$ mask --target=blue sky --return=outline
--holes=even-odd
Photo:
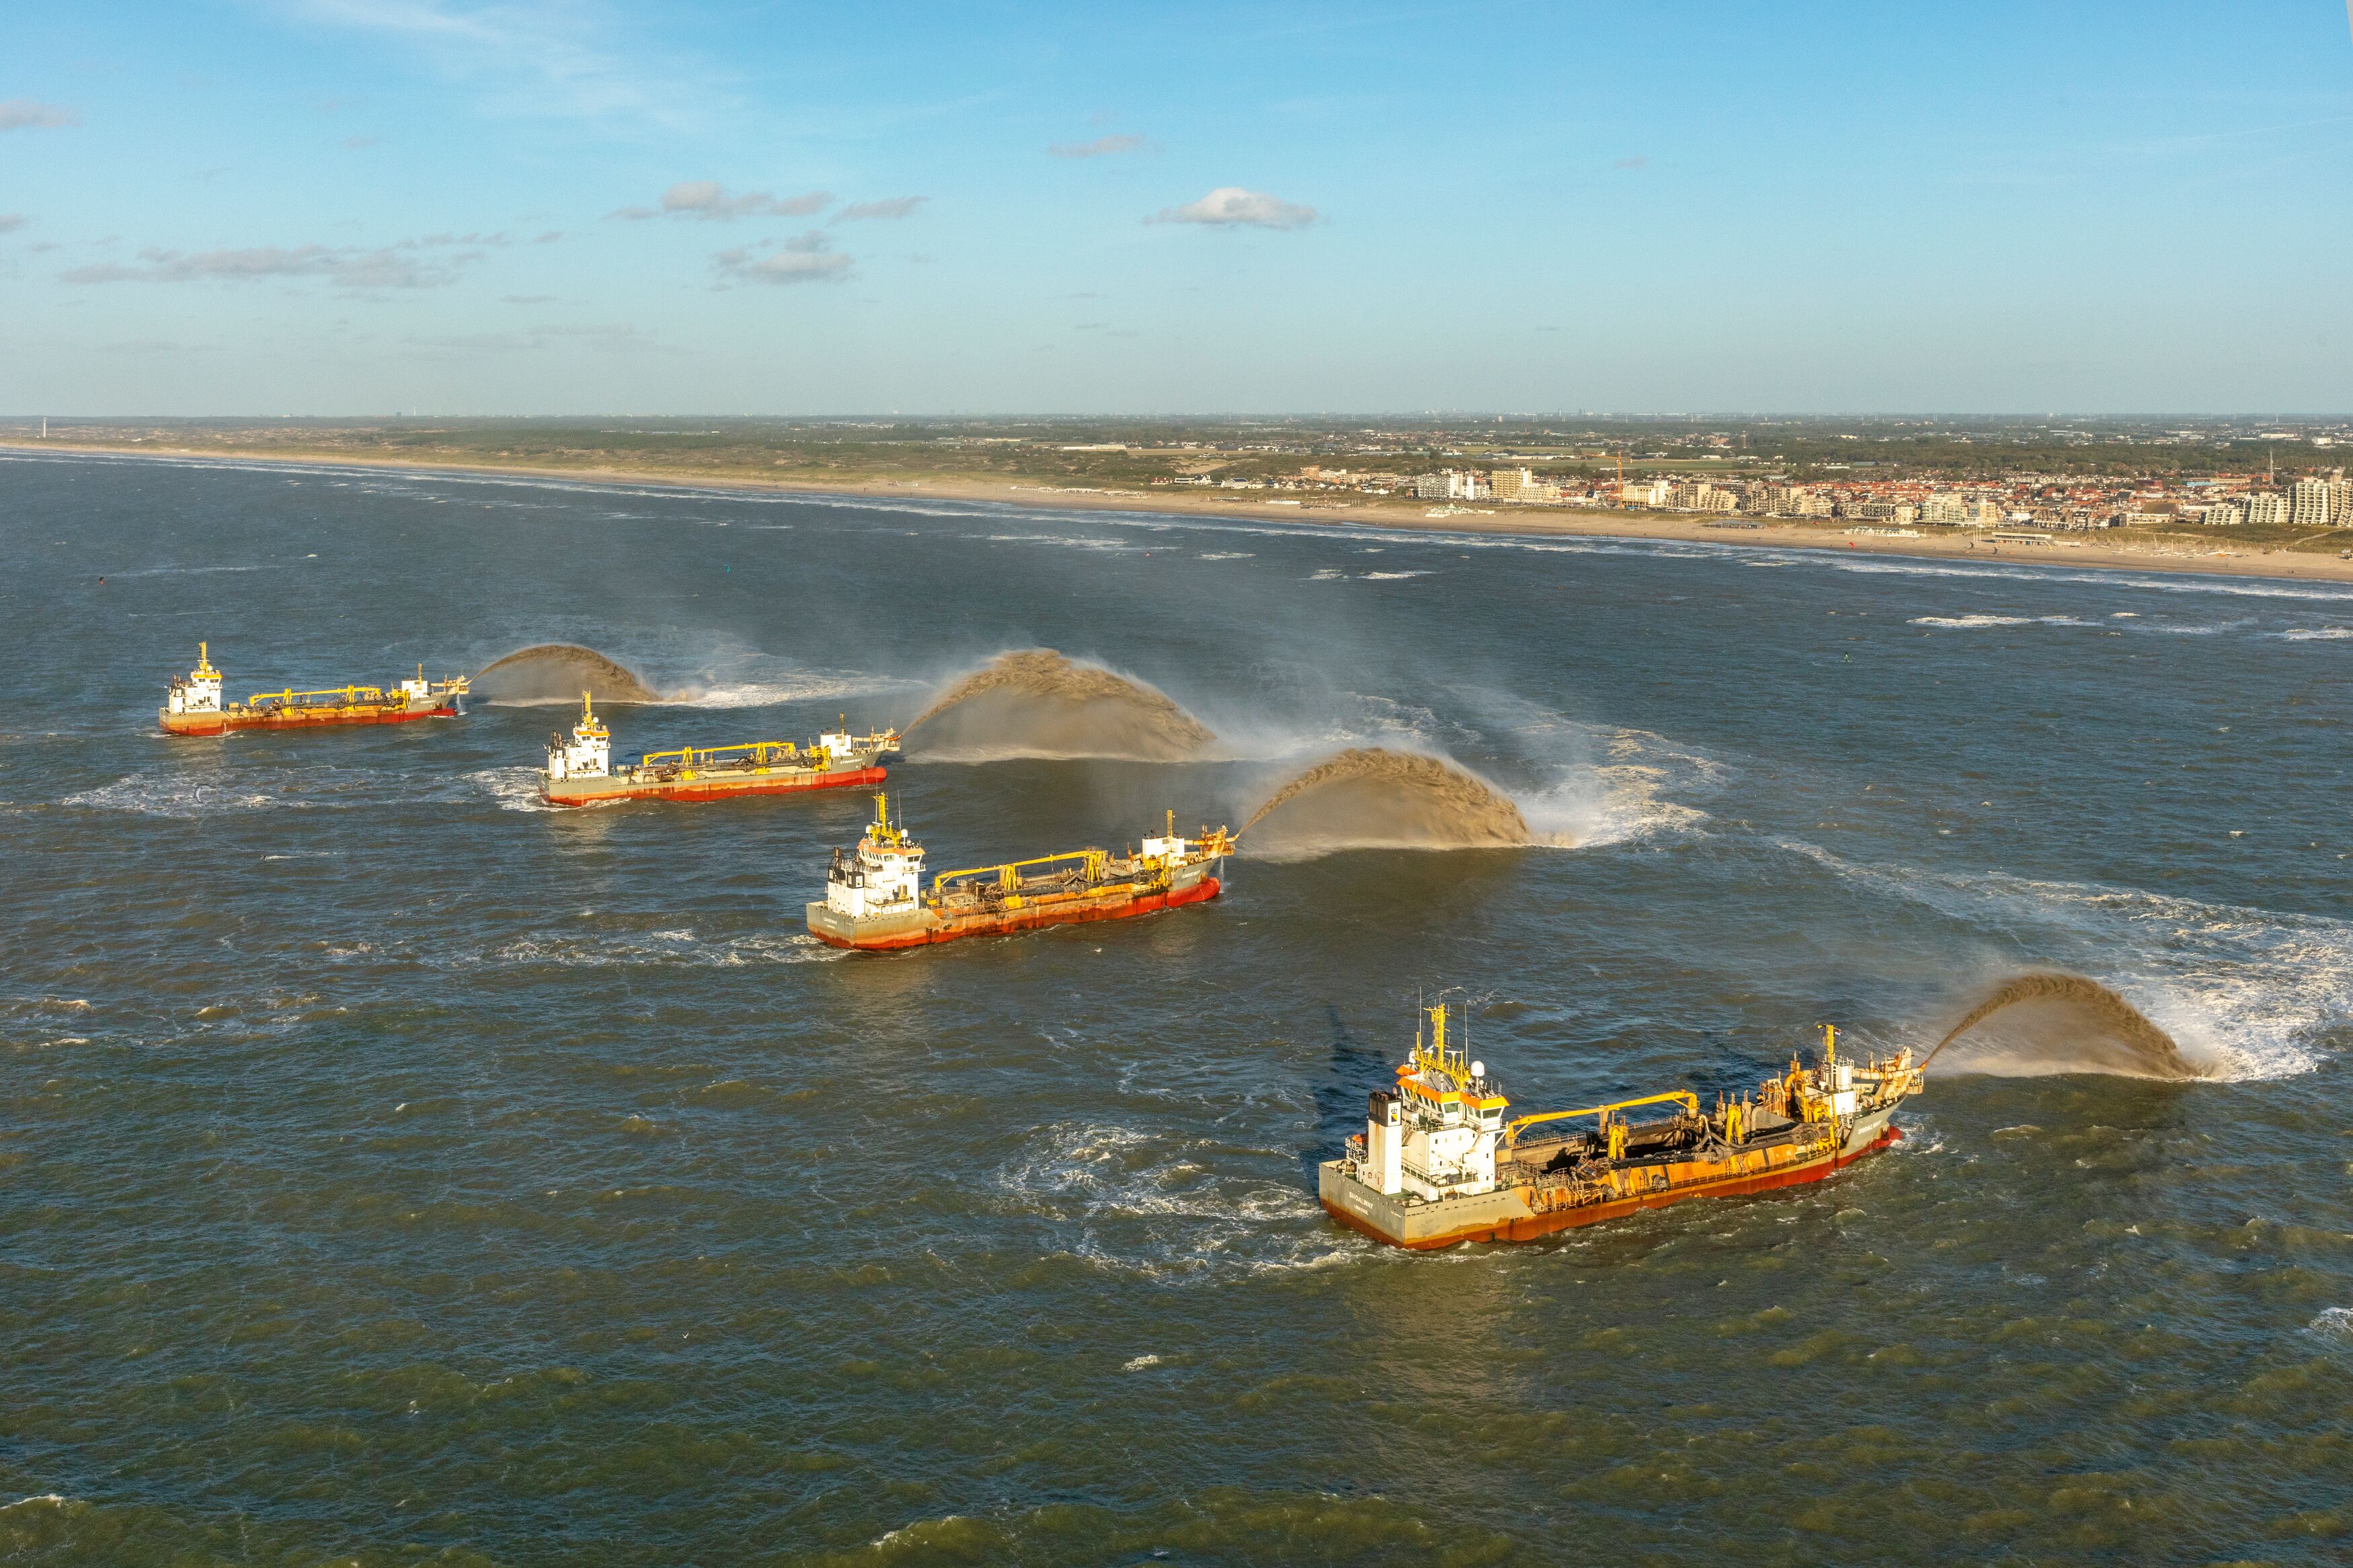
[[[121,414],[910,413],[1495,410],[2341,412],[2353,405],[2353,19],[2336,1],[1987,3],[953,5],[478,0],[16,5],[0,53],[0,413]]]

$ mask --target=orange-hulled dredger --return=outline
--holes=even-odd
[[[1131,918],[1216,898],[1221,886],[1212,868],[1233,849],[1233,836],[1222,828],[1204,828],[1192,839],[1175,835],[1172,812],[1165,834],[1145,838],[1137,850],[1123,855],[1097,848],[938,874],[928,895],[923,889],[924,851],[902,826],[889,823],[884,795],[876,795],[877,816],[852,852],[836,851],[824,900],[807,905],[809,931],[831,946],[866,950],[902,948],[1056,924]]]
[[[539,773],[543,798],[552,805],[580,806],[638,799],[700,801],[749,795],[788,793],[876,784],[887,777],[880,759],[900,749],[898,732],[890,730],[860,736],[843,731],[826,733],[806,746],[782,741],[646,753],[636,765],[611,766],[609,730],[594,713],[592,695],[584,691],[583,711],[568,740],[560,732],[551,738],[545,768]]]
[[[1578,1110],[1539,1112],[1506,1121],[1509,1101],[1479,1062],[1448,1040],[1449,1008],[1426,1008],[1430,1023],[1390,1089],[1371,1094],[1366,1131],[1350,1139],[1345,1155],[1319,1166],[1319,1200],[1334,1217],[1383,1243],[1425,1250],[1465,1241],[1519,1241],[1695,1197],[1729,1195],[1816,1181],[1901,1137],[1889,1120],[1899,1105],[1924,1087],[1924,1074],[1906,1049],[1892,1058],[1856,1063],[1839,1057],[1835,1030],[1826,1026],[1820,1062],[1764,1080],[1757,1095],[1704,1110],[1695,1093],[1680,1090]],[[1626,1111],[1672,1103],[1674,1114],[1636,1122]],[[1595,1117],[1591,1130],[1559,1129],[1557,1123]]]
[[[187,736],[212,736],[233,731],[390,723],[461,716],[469,682],[463,676],[441,681],[426,680],[421,664],[416,678],[404,679],[390,690],[372,685],[301,691],[290,688],[282,691],[255,693],[247,703],[224,702],[222,672],[209,664],[207,645],[200,642],[199,662],[186,677],[174,679],[158,719],[167,733]]]

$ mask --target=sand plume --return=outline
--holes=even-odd
[[[2123,997],[2089,978],[2062,972],[2031,972],[2003,980],[1948,1031],[1925,1060],[1931,1062],[1954,1040],[2012,1007],[2026,1010],[2015,1037],[1996,1046],[1982,1058],[1971,1052],[1972,1063],[1985,1070],[2023,1075],[2085,1071],[2176,1080],[2211,1077],[2211,1070],[2186,1059],[2175,1041]]]
[[[1310,854],[1351,847],[1439,848],[1517,846],[1532,842],[1534,835],[1514,803],[1461,770],[1433,757],[1358,747],[1327,759],[1293,779],[1266,800],[1244,825],[1245,834],[1266,821],[1266,828],[1252,838],[1251,848],[1279,854]]]
[[[595,650],[575,645],[550,644],[526,647],[492,662],[473,678],[474,694],[485,701],[512,704],[577,701],[584,691],[591,693],[599,703],[646,703],[662,700],[636,674]]]
[[[1096,757],[1159,762],[1187,760],[1198,755],[1216,739],[1212,732],[1162,692],[1097,666],[1075,663],[1054,650],[1040,648],[1008,652],[952,683],[906,730],[909,736],[928,726],[925,749],[934,754]]]

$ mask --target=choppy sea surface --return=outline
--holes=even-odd
[[[111,1563],[2325,1563],[2353,1553],[2353,858],[2348,721],[2353,593],[2295,584],[1671,544],[1513,539],[220,463],[0,459],[0,1561]],[[1437,750],[1504,785],[1561,847],[1237,859],[1220,901],[1155,918],[876,957],[813,945],[800,910],[871,806],[861,795],[560,813],[538,808],[530,775],[560,709],[481,707],[462,721],[335,732],[167,741],[153,710],[204,638],[234,692],[468,671],[529,642],[586,643],[692,700],[613,712],[617,752],[749,741],[909,718],[941,682],[1006,648],[1047,645],[1156,684],[1220,734],[1212,763],[906,760],[891,786],[942,868],[1138,837],[1159,819],[1235,820],[1297,769],[1352,743]],[[2216,1082],[1938,1072],[1895,1149],[1817,1186],[1663,1211],[1539,1244],[1405,1256],[1330,1225],[1313,1183],[1409,1039],[1418,994],[1463,987],[1476,1049],[1525,1107],[1751,1083],[1835,1021],[1861,1049],[1929,1043],[1985,984],[2036,964],[2096,977],[2221,1068]]]

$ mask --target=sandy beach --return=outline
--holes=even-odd
[[[1732,547],[1847,551],[1985,563],[2053,564],[2075,568],[2241,575],[2353,584],[2353,561],[2336,553],[2231,548],[2224,538],[2205,548],[2178,540],[2133,542],[2062,534],[2049,543],[1996,543],[1984,532],[1907,537],[1844,532],[1844,525],[1811,526],[1776,520],[1736,526],[1695,514],[1484,506],[1432,516],[1429,502],[1337,496],[1258,500],[1189,489],[1121,489],[972,479],[841,479],[819,483],[712,474],[501,464],[462,464],[356,457],[330,452],[251,451],[0,440],[0,452],[83,454],[187,461],[252,462],[689,488],[722,488],[776,493],[912,497],[1092,510],[1440,531],[1689,542]]]

